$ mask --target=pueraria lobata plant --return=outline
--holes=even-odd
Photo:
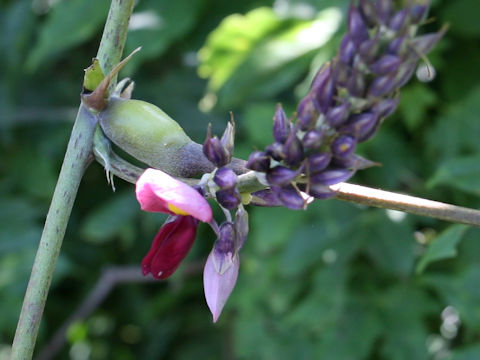
[[[264,150],[252,152],[247,162],[233,157],[234,141],[234,123],[229,123],[222,137],[212,136],[209,128],[203,146],[192,141],[178,124],[156,106],[139,100],[132,100],[133,82],[126,78],[110,93],[110,82],[133,54],[114,67],[111,59],[119,59],[124,44],[128,20],[134,2],[113,0],[97,59],[86,72],[82,101],[47,219],[24,302],[12,349],[12,358],[27,358],[31,357],[50,281],[78,184],[93,155],[105,167],[108,182],[113,181],[113,174],[136,185],[137,198],[143,210],[166,213],[170,215],[156,236],[148,253],[142,261],[142,272],[160,279],[170,276],[186,256],[194,241],[198,222],[203,221],[211,226],[217,237],[204,269],[204,287],[207,303],[216,322],[236,282],[239,268],[239,253],[248,235],[248,214],[243,205],[282,206],[294,209],[305,209],[311,201],[335,196],[341,199],[400,210],[480,226],[480,215],[474,210],[365,188],[348,192],[334,186],[347,180],[358,170],[373,166],[374,162],[355,154],[356,145],[371,138],[385,119],[394,112],[399,100],[399,90],[412,76],[421,58],[429,65],[426,55],[441,38],[447,28],[442,28],[439,32],[417,36],[417,29],[425,21],[429,6],[429,1],[373,0],[352,0],[348,13],[347,32],[342,41],[337,56],[319,70],[314,79],[310,91],[301,101],[295,114],[289,118],[279,104],[274,111],[273,136],[275,141]],[[112,150],[111,142],[151,168],[143,170],[125,161]],[[218,226],[206,198],[215,198],[226,218]],[[101,68],[111,70],[105,78]]]
[[[304,209],[315,199],[326,199],[338,195],[332,186],[348,180],[358,171],[377,164],[354,153],[357,145],[373,137],[385,119],[395,111],[400,97],[400,88],[411,78],[421,58],[428,62],[426,55],[441,38],[445,31],[417,36],[417,30],[427,16],[428,4],[387,0],[360,0],[352,2],[348,11],[347,30],[336,57],[320,68],[314,78],[308,94],[300,101],[296,113],[289,118],[279,103],[273,112],[273,142],[262,151],[253,151],[247,162],[233,157],[235,130],[234,121],[230,121],[221,137],[213,136],[209,125],[203,146],[192,141],[175,121],[155,106],[139,100],[130,99],[134,84],[128,79],[120,82],[112,96],[104,98],[110,80],[130,58],[128,57],[91,93],[83,94],[83,100],[99,120],[93,147],[97,158],[105,167],[110,182],[112,172],[121,177],[136,181],[137,197],[143,210],[166,213],[170,215],[155,237],[150,250],[142,262],[142,272],[162,280],[172,275],[192,247],[199,220],[208,223],[216,234],[217,239],[204,267],[204,287],[207,303],[216,322],[235,284],[239,268],[239,253],[248,235],[248,214],[243,205],[282,206],[292,209]],[[152,167],[144,172],[123,160],[112,151],[110,141],[137,159]],[[224,212],[225,219],[218,225],[205,198],[213,198]],[[201,177],[200,181],[192,181],[192,177]]]

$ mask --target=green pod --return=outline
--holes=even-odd
[[[138,160],[154,168],[160,169],[174,176],[191,177],[213,170],[213,165],[204,157],[201,145],[194,142],[188,137],[178,123],[171,118],[157,106],[140,100],[127,100],[116,97],[111,97],[107,107],[99,113],[99,123],[106,136],[117,146]]]

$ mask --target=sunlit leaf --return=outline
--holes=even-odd
[[[286,86],[291,84],[306,68],[318,49],[329,41],[340,25],[340,13],[338,9],[332,8],[320,12],[315,20],[306,20],[280,17],[270,8],[258,8],[244,15],[234,15],[227,17],[209,37],[206,44],[199,52],[200,61],[199,72],[201,76],[209,79],[209,91],[216,94],[221,107],[226,108],[238,105],[247,98],[271,95],[280,91]]]

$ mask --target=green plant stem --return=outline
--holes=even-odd
[[[11,360],[28,360],[32,357],[40,323],[47,297],[49,288],[67,225],[80,182],[85,170],[93,159],[92,148],[93,134],[96,122],[95,117],[81,104],[76,119],[48,213],[28,284],[12,347]],[[120,60],[125,42],[129,17],[133,9],[134,0],[113,0],[105,27],[102,39],[97,56],[100,61],[104,73],[108,73]]]

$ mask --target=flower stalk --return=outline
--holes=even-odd
[[[92,149],[93,137],[96,121],[83,105],[80,106],[70,139],[49,210],[26,292],[11,351],[11,360],[24,360],[32,358],[36,340],[51,281],[78,188],[85,170],[93,159]],[[112,3],[97,56],[99,60],[104,73],[108,73],[120,60],[124,47],[129,19],[133,10],[134,0],[112,0]]]
[[[410,196],[364,186],[343,182],[329,187],[335,194],[334,198],[340,200],[374,207],[400,211],[416,215],[429,217],[451,222],[466,224],[471,226],[480,227],[480,210],[472,209],[430,200],[418,197]],[[114,154],[110,160],[112,173],[126,181],[135,184],[143,169],[134,166]],[[261,183],[257,177],[255,171],[249,171],[237,177],[237,188],[242,193],[253,193],[253,204],[257,200],[254,193],[268,188],[268,186]],[[180,179],[184,182],[192,186],[197,185],[199,181],[196,179]],[[254,205],[266,206],[270,205],[261,203],[259,198],[259,202]],[[97,159],[100,163],[102,159]]]

